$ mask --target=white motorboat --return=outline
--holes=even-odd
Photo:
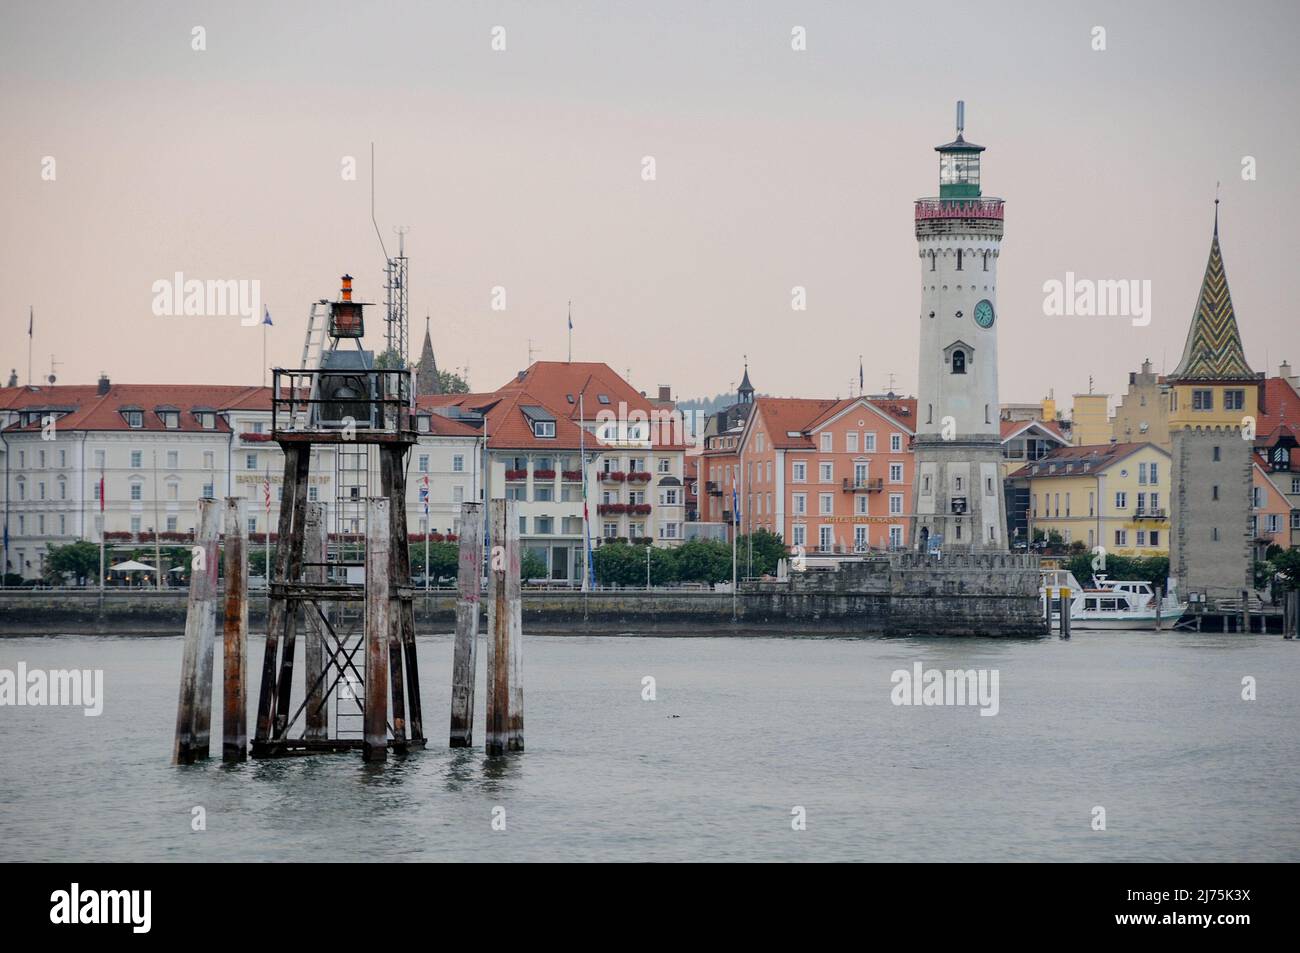
[[[1154,629],[1158,616],[1162,625],[1170,628],[1186,609],[1186,603],[1179,601],[1173,591],[1161,598],[1157,614],[1157,594],[1148,580],[1111,580],[1100,574],[1094,575],[1095,587],[1085,589],[1068,570],[1044,570],[1040,594],[1040,605],[1050,592],[1052,603],[1052,623],[1057,626],[1060,617],[1058,604],[1060,589],[1065,588],[1070,591],[1070,620],[1072,629]]]

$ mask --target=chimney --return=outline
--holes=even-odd
[[[97,393],[100,396],[108,395],[111,385],[109,377],[102,372],[98,380]]]
[[[346,274],[342,276],[341,300],[349,303],[352,299],[352,276]]]
[[[658,398],[660,401],[669,402],[672,400],[671,393],[671,385],[658,385]]]
[[[1290,381],[1293,376],[1291,364],[1284,360],[1279,367],[1279,376]]]

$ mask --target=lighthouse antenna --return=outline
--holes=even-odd
[[[964,132],[964,101],[958,100],[956,106],[956,131],[959,136]]]

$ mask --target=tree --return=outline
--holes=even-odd
[[[742,574],[760,575],[776,573],[778,560],[788,558],[789,552],[780,535],[776,534],[764,529],[759,529],[750,536],[739,536],[737,547],[738,565]],[[752,542],[752,563],[750,557],[750,548]]]
[[[675,557],[678,580],[688,582],[715,583],[729,581],[731,577],[731,547],[722,541],[697,539],[684,543],[675,552]]]
[[[469,393],[468,383],[458,375],[448,370],[438,369],[438,376],[441,391],[445,394],[458,394]]]
[[[545,560],[532,551],[527,550],[522,553],[520,563],[520,580],[539,579],[546,579],[548,574]]]
[[[447,578],[454,579],[458,578],[459,562],[459,547],[457,543],[431,541],[427,543],[417,543],[410,546],[409,550],[412,573],[422,574],[425,566],[425,548],[428,547],[429,573],[431,580],[435,581]]]
[[[80,583],[90,578],[98,578],[99,566],[99,548],[95,543],[79,540],[62,546],[51,546],[46,554],[45,573],[47,580],[66,575]]]

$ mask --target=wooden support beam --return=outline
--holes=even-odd
[[[278,539],[278,546],[288,548],[287,577],[283,582],[295,583],[301,579],[306,530],[306,513],[310,464],[310,452],[299,452],[291,490],[287,485],[281,504],[282,509],[288,506],[292,511],[290,536]],[[284,617],[284,637],[277,695],[275,700],[273,738],[284,738],[287,732],[292,688],[297,620],[300,604],[297,600],[285,600]]]
[[[452,676],[450,747],[471,747],[473,743],[473,726],[478,632],[484,545],[483,506],[478,503],[463,503],[461,509],[458,572],[458,593]]]
[[[1059,591],[1060,615],[1059,625],[1060,631],[1060,639],[1071,639],[1071,607],[1072,593],[1069,588],[1062,587]]]
[[[284,599],[270,598],[263,665],[260,685],[253,754],[257,755],[261,746],[270,740],[275,716],[276,678],[279,644],[285,625],[286,603]],[[293,490],[300,457],[309,458],[310,448],[287,445],[284,449],[284,470],[283,485],[285,493],[280,506],[278,538],[279,542],[275,549],[273,567],[267,567],[271,584],[284,584],[289,574],[289,550],[287,544],[292,530],[293,508],[289,503]]]
[[[215,500],[202,498],[199,502],[199,523],[196,544],[192,550],[192,566],[186,620],[176,727],[172,759],[172,764],[189,764],[208,757],[211,708],[212,675],[215,634],[215,609],[217,597],[218,508]]]
[[[247,758],[247,688],[248,568],[243,501],[241,497],[227,497],[224,503],[224,567],[225,587],[223,647],[223,761],[239,762]]]
[[[363,728],[363,758],[367,761],[384,761],[387,756],[388,652],[390,629],[390,501],[385,498],[369,498],[367,502],[365,575],[366,579],[364,628],[366,649]]]
[[[492,755],[524,749],[522,673],[522,652],[519,534],[515,503],[510,500],[493,500],[489,503],[491,520],[488,622],[486,753]]]
[[[381,493],[389,502],[389,609],[388,654],[392,708],[393,748],[403,752],[407,746],[407,719],[403,669],[402,606],[396,590],[399,584],[409,585],[410,576],[405,514],[405,477],[403,463],[404,447],[379,447],[380,459]]]
[[[328,714],[325,690],[325,621],[319,613],[329,611],[323,606],[318,610],[309,606],[306,612],[307,620],[304,649],[304,664],[306,695],[306,726],[305,737],[310,740],[326,739],[328,732]],[[327,581],[328,529],[324,503],[307,503],[304,546],[305,578],[308,583],[323,584]]]

